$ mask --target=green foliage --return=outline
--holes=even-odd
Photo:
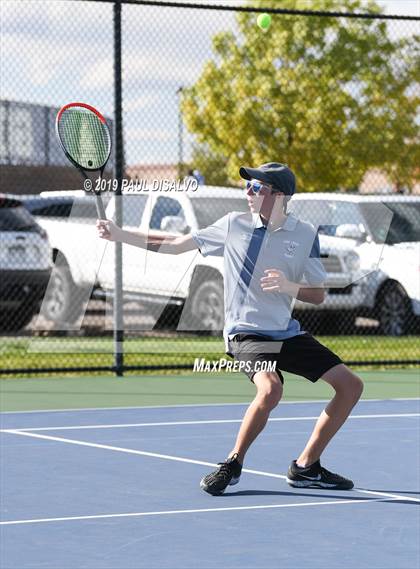
[[[194,145],[193,147],[191,165],[190,164],[191,169],[198,169],[205,179],[205,183],[208,185],[221,186],[227,186],[231,184],[227,171],[227,166],[228,160],[224,156],[214,153],[207,144],[202,145]]]
[[[419,175],[420,151],[418,129],[415,120],[420,98],[419,90],[420,70],[420,36],[394,39],[390,36],[387,22],[380,20],[298,16],[273,14],[272,26],[265,33],[256,26],[256,13],[238,13],[236,30],[217,34],[213,39],[213,58],[206,63],[197,82],[184,92],[183,109],[186,125],[202,146],[200,171],[208,153],[210,163],[214,157],[226,157],[226,169],[231,182],[238,183],[238,168],[243,164],[254,165],[273,160],[287,163],[297,174],[300,189],[307,191],[357,187],[368,169],[377,167],[388,173],[394,182],[410,187]],[[287,8],[357,12],[381,12],[374,2],[362,3],[358,0],[313,0],[309,6],[307,0],[283,0],[280,7]],[[279,2],[252,2],[253,6],[279,7]]]

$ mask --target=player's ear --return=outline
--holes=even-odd
[[[290,201],[291,197],[290,195],[284,195],[283,206],[284,215],[285,214],[287,214],[287,210],[289,201]]]

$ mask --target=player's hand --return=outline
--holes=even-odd
[[[98,219],[96,222],[96,226],[99,237],[106,240],[115,242],[120,240],[121,229],[110,220],[102,220]]]
[[[265,276],[260,279],[261,287],[264,292],[280,292],[288,294],[292,293],[292,283],[287,279],[283,272],[278,269],[264,269]]]

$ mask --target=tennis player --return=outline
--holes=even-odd
[[[300,375],[314,383],[321,379],[331,385],[335,394],[321,414],[305,447],[296,459],[291,462],[287,475],[287,483],[294,487],[310,487],[342,490],[354,488],[352,481],[321,466],[320,457],[325,448],[343,424],[360,397],[363,389],[362,381],[341,361],[340,357],[321,344],[310,334],[302,330],[298,321],[291,316],[295,299],[317,305],[323,303],[325,292],[323,286],[326,274],[320,259],[320,250],[317,232],[313,226],[287,213],[287,203],[296,190],[295,175],[285,164],[271,162],[257,168],[241,167],[240,174],[246,181],[246,193],[250,213],[231,212],[206,228],[181,236],[158,233],[148,234],[123,231],[111,221],[97,220],[99,237],[113,241],[118,241],[167,254],[178,254],[198,248],[203,256],[224,256],[225,316],[224,337],[227,354],[242,364],[246,374],[256,387],[256,396],[246,411],[233,448],[217,469],[204,477],[199,484],[203,490],[213,495],[221,495],[228,486],[238,483],[246,453],[253,442],[266,425],[270,413],[278,404],[282,396],[284,379],[282,371]],[[265,366],[272,364],[269,372]]]

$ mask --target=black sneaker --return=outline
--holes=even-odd
[[[237,453],[224,462],[218,463],[220,466],[217,470],[205,476],[200,483],[200,487],[205,491],[213,495],[222,495],[227,486],[237,484],[240,478],[242,466],[237,459]]]
[[[307,468],[299,468],[294,460],[289,467],[287,475],[287,481],[290,486],[301,488],[320,488],[342,490],[348,490],[354,487],[354,482],[337,474],[333,473],[322,467],[319,460]]]

